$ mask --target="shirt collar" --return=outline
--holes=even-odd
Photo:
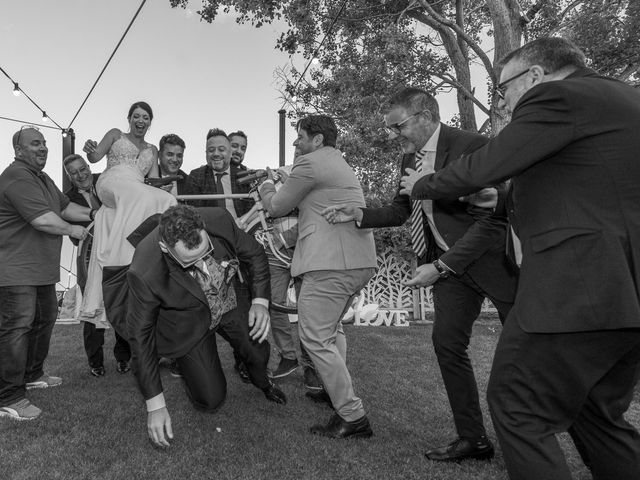
[[[433,152],[437,151],[437,146],[440,133],[441,129],[441,124],[439,123],[436,129],[426,143],[419,151],[429,151]]]

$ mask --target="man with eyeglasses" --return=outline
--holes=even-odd
[[[63,379],[45,374],[43,367],[48,354],[51,335],[57,315],[57,302],[55,286],[59,279],[62,236],[67,235],[77,239],[84,239],[88,232],[84,227],[67,223],[71,221],[90,221],[90,209],[70,202],[43,170],[47,162],[48,150],[44,136],[34,126],[26,126],[15,133],[12,140],[16,159],[0,175],[0,416],[18,420],[34,420],[41,414],[41,409],[30,403],[26,396],[26,390],[59,386]]]
[[[640,92],[631,86],[603,76],[586,67],[585,55],[565,38],[539,38],[508,54],[500,63],[499,107],[512,114],[510,123],[484,147],[432,175],[418,179],[413,174],[402,179],[403,191],[416,199],[443,199],[461,195],[512,177],[508,215],[522,243],[522,265],[516,300],[497,346],[488,387],[489,406],[510,478],[568,480],[572,477],[555,435],[567,430],[594,479],[630,480],[640,478],[640,434],[623,416],[631,403],[640,371],[640,190],[638,186],[640,178]]]
[[[486,434],[474,372],[468,353],[473,324],[479,315],[484,298],[490,298],[503,322],[513,302],[516,283],[516,269],[508,263],[505,255],[506,217],[493,215],[493,209],[480,207],[458,200],[414,202],[399,190],[391,204],[380,208],[357,208],[352,205],[334,205],[322,212],[331,223],[355,221],[359,228],[399,226],[410,220],[412,247],[418,258],[417,274],[425,277],[424,286],[432,286],[435,313],[432,340],[459,437],[449,444],[427,450],[425,455],[433,461],[457,461],[467,459],[491,459],[495,451]],[[462,154],[476,149],[488,141],[481,135],[448,127],[440,122],[438,102],[427,91],[408,87],[392,97],[384,119],[389,139],[397,142],[404,153],[401,172],[417,170],[422,175],[439,170]]]
[[[127,326],[133,354],[133,370],[146,403],[148,415],[148,434],[157,446],[168,446],[173,436],[171,420],[164,398],[158,363],[158,356],[177,359],[188,397],[196,409],[210,413],[216,412],[226,397],[226,380],[218,357],[215,332],[219,333],[247,358],[254,358],[250,351],[254,344],[264,343],[270,329],[268,306],[270,293],[268,264],[263,248],[253,237],[240,230],[229,213],[219,208],[196,209],[186,205],[178,205],[170,208],[160,216],[159,225],[149,234],[142,233],[128,273],[129,292]],[[239,263],[245,265],[254,295],[243,333],[224,318],[232,315],[237,303],[233,279],[237,274]],[[249,363],[251,380],[271,402],[286,404],[285,394],[272,384],[264,370],[261,374]]]
[[[230,139],[224,131],[214,127],[207,133],[205,150],[207,164],[191,171],[188,177],[187,188],[189,194],[225,194],[246,193],[250,192],[250,184],[238,185],[237,180],[238,172],[242,170],[239,165],[231,162],[232,151]],[[254,201],[250,199],[227,198],[223,200],[204,200],[189,202],[196,207],[214,206],[225,208],[236,220],[246,213],[253,207]],[[238,308],[235,313],[239,322],[244,322],[250,301],[250,293],[241,281],[236,280],[236,287],[238,295]],[[243,382],[250,383],[250,378],[246,364],[242,361],[240,353],[234,350],[234,368]],[[264,357],[265,369],[269,358],[269,345],[266,341],[260,348]]]
[[[81,155],[71,154],[63,159],[63,167],[72,185],[65,193],[69,200],[79,205],[91,208],[91,216],[95,215],[101,204],[94,187],[100,174],[92,174],[89,166]],[[90,369],[90,374],[97,378],[105,376],[104,357],[103,352],[105,329],[102,325],[97,325],[89,321],[83,321],[83,343]],[[113,329],[116,339],[113,351],[117,364],[116,370],[123,374],[130,370],[129,362],[131,354],[128,342]],[[79,264],[86,260],[78,254],[77,259],[77,284],[83,294],[86,283],[86,269]],[[89,228],[90,222],[69,222]],[[79,243],[77,239],[69,237],[72,243],[78,247]]]

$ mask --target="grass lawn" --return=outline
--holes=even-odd
[[[228,378],[228,398],[218,413],[211,415],[196,412],[189,404],[180,382],[163,369],[162,378],[175,436],[172,446],[165,450],[155,449],[147,439],[145,406],[131,374],[119,375],[110,351],[114,336],[109,332],[105,363],[107,375],[99,380],[89,375],[81,339],[81,326],[56,325],[47,366],[48,373],[63,376],[65,383],[59,388],[30,391],[28,397],[45,412],[35,422],[0,421],[0,478],[9,480],[90,479],[382,479],[507,479],[500,450],[493,462],[432,463],[422,455],[426,447],[445,443],[456,437],[449,408],[430,340],[431,326],[391,327],[346,327],[349,344],[349,365],[358,394],[363,399],[376,435],[368,440],[331,440],[309,435],[308,426],[328,419],[331,410],[305,399],[301,371],[279,383],[290,400],[286,406],[271,404],[255,387],[241,383],[233,371],[231,350],[223,339],[218,338],[221,359]],[[481,392],[485,390],[492,355],[500,328],[497,321],[486,318],[476,323],[471,351]],[[591,479],[566,435],[561,436],[575,478]],[[638,390],[628,417],[636,426],[640,425],[640,395]],[[489,436],[496,438],[489,424]]]

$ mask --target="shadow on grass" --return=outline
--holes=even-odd
[[[113,336],[109,331],[105,355],[106,376],[99,379],[90,376],[82,346],[81,325],[55,327],[47,369],[50,373],[63,376],[64,384],[58,388],[29,392],[28,397],[45,412],[38,421],[23,423],[0,420],[0,478],[13,480],[84,479],[268,479],[447,479],[507,479],[500,451],[492,462],[432,463],[424,458],[423,451],[428,447],[448,442],[456,437],[446,396],[430,341],[431,326],[393,327],[345,327],[350,348],[348,362],[357,393],[363,400],[376,435],[368,440],[331,441],[308,434],[309,425],[326,422],[332,411],[305,399],[301,370],[279,383],[290,401],[283,407],[268,402],[259,390],[240,381],[233,371],[231,349],[218,337],[220,354],[228,382],[228,395],[225,405],[214,415],[201,414],[190,407],[179,380],[162,371],[162,379],[175,434],[172,446],[165,450],[156,449],[147,441],[145,408],[132,374],[117,374],[112,354]],[[486,318],[475,326],[471,352],[480,390],[485,390],[492,355],[500,329],[498,321]],[[575,478],[590,478],[570,442],[562,438]],[[633,423],[639,425],[640,409],[636,401],[630,413]],[[486,422],[490,423],[483,394]],[[489,436],[496,438],[489,424]]]

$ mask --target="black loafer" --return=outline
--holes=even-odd
[[[124,374],[130,371],[130,367],[129,362],[125,361],[119,361],[121,362],[117,362],[117,371],[122,374]]]
[[[310,433],[331,438],[367,438],[372,436],[373,434],[370,424],[366,415],[355,421],[349,422],[343,419],[337,414],[334,413],[330,419],[327,425],[315,425],[310,428]]]
[[[473,438],[467,438],[461,437],[448,445],[432,449],[425,452],[425,456],[429,459],[435,461],[451,461],[455,462],[468,459],[483,460],[489,460],[493,458],[494,454],[494,448],[492,443],[484,436]]]
[[[284,392],[274,385],[272,383],[271,385],[263,389],[262,390],[265,396],[268,400],[278,404],[282,404],[283,405],[287,403],[287,400]]]
[[[246,366],[243,362],[239,362],[234,364],[234,368],[238,374],[243,383],[251,383],[251,380]]]

